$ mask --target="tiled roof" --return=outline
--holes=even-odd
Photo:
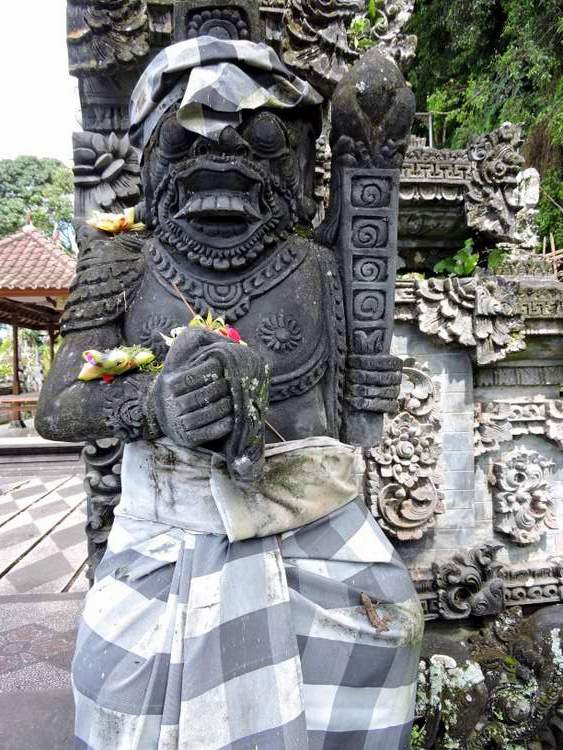
[[[76,261],[36,229],[26,228],[17,233],[0,240],[0,290],[26,290],[43,289],[67,291],[75,274]]]

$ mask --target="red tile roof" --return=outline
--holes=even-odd
[[[36,229],[26,228],[17,233],[0,240],[0,291],[11,290],[33,290],[37,289],[67,292],[75,273],[76,261]]]

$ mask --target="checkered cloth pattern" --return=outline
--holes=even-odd
[[[76,704],[76,747],[85,750],[200,750],[407,750],[415,700],[417,666],[423,622],[421,609],[408,573],[362,501],[355,498],[314,521],[284,533],[236,541],[221,533],[206,534],[131,515],[130,505],[118,515],[109,538],[108,551],[97,572],[97,581],[87,598],[72,670]],[[153,506],[189,519],[204,507],[206,474],[201,463],[190,468],[196,500],[192,505],[188,496],[165,492]],[[317,474],[317,487],[325,482],[329,494],[338,477]],[[146,513],[148,494],[140,502],[140,516]],[[143,482],[136,481],[136,489],[142,494]],[[297,449],[306,460],[306,447]],[[364,606],[368,596],[374,608]],[[167,476],[158,485],[166,488]],[[143,460],[135,464],[143,472]]]
[[[227,125],[235,127],[240,124],[243,110],[253,110],[264,107],[275,108],[289,108],[321,104],[323,98],[310,84],[294,75],[286,68],[272,48],[266,45],[242,40],[223,40],[213,37],[203,36],[177,43],[162,50],[147,67],[138,82],[131,96],[130,104],[131,142],[141,149],[146,145],[160,118],[174,103],[182,100],[176,118],[186,129],[215,140]]]

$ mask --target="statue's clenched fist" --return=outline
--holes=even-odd
[[[219,360],[213,356],[193,362],[199,350],[205,345],[221,343],[217,335],[198,328],[188,328],[175,339],[165,361],[164,368],[155,383],[152,395],[155,414],[163,433],[180,445],[192,447],[223,438],[229,434],[233,427],[233,402],[229,385]],[[234,346],[225,340],[224,346]]]

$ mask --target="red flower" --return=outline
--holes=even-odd
[[[237,343],[241,342],[241,337],[238,331],[233,327],[229,325],[226,326],[227,330],[227,336],[233,341]]]
[[[110,383],[113,381],[115,376],[105,373],[107,374],[102,374],[102,379],[104,382],[109,384]]]

